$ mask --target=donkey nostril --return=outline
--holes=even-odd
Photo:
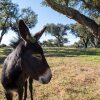
[[[39,81],[43,84],[48,84],[50,81],[52,77],[52,74],[50,69],[46,70],[46,71],[43,75],[39,77]]]
[[[47,79],[43,78],[41,78],[41,80],[43,84],[48,84],[50,81],[52,77],[53,76],[49,76]]]
[[[44,78],[41,78],[42,83],[45,84],[47,83]]]

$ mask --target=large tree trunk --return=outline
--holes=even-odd
[[[80,12],[72,8],[65,5],[66,6],[57,3],[53,0],[45,0],[51,8],[63,14],[72,19],[73,19],[78,22],[84,26],[88,27],[95,37],[99,39],[100,41],[100,25],[99,25],[93,20],[80,13]]]

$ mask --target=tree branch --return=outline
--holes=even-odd
[[[62,0],[65,2],[66,6],[68,6],[69,0]]]
[[[6,29],[5,29],[7,21],[9,17],[8,15],[7,18],[5,20],[3,25],[2,26],[2,30],[0,40],[0,44],[1,42],[3,37],[6,32]]]
[[[92,4],[94,3],[89,3],[84,0],[82,0],[83,2],[87,7],[92,9],[94,7],[99,13],[100,11],[100,5],[99,4],[97,5]]]
[[[80,13],[80,12],[70,7],[62,5],[57,3],[53,0],[45,0],[52,9],[56,10],[56,11],[61,13],[65,15],[71,19],[73,19],[78,22],[84,26],[88,27],[93,34],[94,35],[100,40],[100,25],[99,25],[93,20]]]

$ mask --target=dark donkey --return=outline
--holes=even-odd
[[[18,94],[18,96],[19,100],[22,100],[23,96],[23,88],[25,85],[25,83],[29,76],[36,80],[42,83],[42,84],[46,84],[51,80],[52,74],[49,66],[44,56],[44,55],[43,51],[41,47],[38,43],[39,38],[41,37],[46,28],[45,28],[39,32],[34,35],[34,37],[31,36],[28,28],[24,22],[23,20],[20,20],[18,25],[20,34],[22,38],[22,39],[16,47],[7,57],[4,62],[3,67],[1,78],[1,82],[5,90],[5,93],[7,100],[12,100],[13,94],[12,96],[12,91],[16,91]],[[25,97],[24,99],[26,99]]]

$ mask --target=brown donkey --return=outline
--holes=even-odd
[[[7,100],[13,100],[13,97],[12,92],[15,91],[18,93],[18,100],[22,100],[23,98],[23,92],[26,81],[29,77],[33,77],[31,78],[34,79],[42,83],[42,84],[46,84],[51,80],[52,74],[49,66],[44,56],[44,55],[43,51],[41,47],[38,43],[38,41],[42,35],[46,28],[46,27],[42,30],[34,35],[34,37],[32,37],[27,26],[26,25],[23,20],[20,20],[18,25],[20,34],[22,38],[22,42],[21,40],[16,47],[7,57],[4,62],[3,67],[1,78],[1,82],[5,90],[5,93]],[[24,99],[26,99],[25,97]]]

